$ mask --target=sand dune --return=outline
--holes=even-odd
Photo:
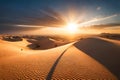
[[[16,42],[12,42],[1,40],[0,41],[0,58],[2,58],[12,56],[18,55],[22,53],[21,50],[21,49],[28,50],[30,49],[26,47],[26,46],[31,43],[27,42],[24,38],[23,41]]]
[[[0,79],[8,80],[23,79],[21,80],[32,79],[48,79],[46,80],[55,79],[98,79],[117,80],[116,75],[119,79],[119,61],[119,54],[120,46],[115,44],[112,42],[106,41],[102,39],[98,38],[87,38],[89,39],[84,39],[79,41],[73,45],[73,43],[46,50],[32,50],[24,46],[30,44],[24,40],[20,42],[14,42],[0,41],[0,50]],[[8,55],[7,56],[1,56],[2,55],[1,53]],[[23,51],[20,50],[22,47]],[[4,53],[3,51],[4,49]]]
[[[95,59],[100,63],[102,64],[114,74],[118,77],[120,78],[120,71],[119,66],[120,68],[120,61],[119,63],[120,59],[120,43],[118,41],[106,39],[104,38],[90,38],[86,39],[75,44],[75,45],[77,48],[85,53]]]
[[[46,37],[42,37],[38,40],[34,39],[28,39],[27,41],[31,43],[31,44],[27,46],[30,48],[36,50],[44,50],[42,49],[46,50],[45,49],[53,48],[57,46],[57,44],[55,44],[55,42]]]
[[[20,79],[24,80],[29,79],[45,79],[48,72],[51,67],[59,55],[63,52],[65,48],[66,48],[71,44],[67,44],[69,45],[62,46],[58,48],[42,51],[32,51],[34,50],[28,51],[24,51],[22,54],[10,57],[8,57],[4,59],[2,59],[4,58],[0,59],[0,77],[1,79],[10,80]],[[18,54],[20,53],[16,51],[16,54]],[[5,52],[8,53],[8,51]],[[9,52],[10,54],[10,51]],[[30,53],[32,54],[29,54]]]
[[[60,78],[61,79],[111,79],[116,80],[115,76],[111,73],[102,65],[98,62],[87,55],[73,46],[74,47],[72,47],[66,51],[61,59],[58,64],[52,76],[52,78],[56,79]]]

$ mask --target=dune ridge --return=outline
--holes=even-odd
[[[95,59],[106,67],[108,68],[106,69],[108,69],[119,78],[120,78],[120,69],[119,71],[120,63],[117,61],[120,61],[120,43],[118,41],[106,39],[104,38],[96,37],[98,38],[88,38],[82,41],[80,41],[77,43],[75,43],[75,45],[77,48],[85,53]]]

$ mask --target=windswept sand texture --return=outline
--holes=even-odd
[[[30,43],[23,39],[23,41],[17,42],[11,42],[0,40],[0,80],[16,80],[16,79],[20,80],[33,79],[37,80],[41,79],[43,80],[48,79],[46,80],[55,79],[86,79],[105,80],[117,80],[118,77],[120,79],[120,54],[120,45],[119,41],[114,40],[112,41],[108,39],[107,40],[102,38],[87,38],[74,43],[72,43],[54,48],[50,49],[42,50],[33,50],[27,47]]]

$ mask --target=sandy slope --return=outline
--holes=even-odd
[[[114,45],[109,45],[111,43],[107,41],[105,41],[101,39],[89,38],[91,39],[87,39],[77,42],[75,45],[71,46],[71,44],[66,45],[51,49],[45,50],[30,50],[24,46],[28,44],[30,44],[25,41],[13,43],[0,40],[0,49],[0,79],[8,80],[23,79],[21,80],[32,79],[47,79],[49,80],[53,78],[54,79],[107,79],[116,80],[115,74],[118,77],[114,71],[112,75],[111,71],[112,73],[111,68],[108,68],[111,62],[111,66],[113,64],[113,70],[119,67],[119,62],[117,61],[114,65],[114,62],[117,60],[109,61],[109,58],[113,58],[111,57],[119,59],[118,58],[117,56],[120,54],[116,53],[118,52],[114,53],[115,51],[114,50],[120,51],[120,46],[115,44]],[[92,55],[99,55],[96,57],[99,57],[104,60],[108,60],[108,64],[107,61],[101,61],[95,57],[91,56],[87,51],[83,50],[83,48],[90,49],[91,51],[91,47],[94,51],[94,47],[96,48],[95,51],[99,51],[103,52],[102,54],[109,54],[108,50],[106,47],[106,53],[104,51],[100,51],[103,49],[99,47],[98,43],[102,44],[100,46],[103,46],[107,42],[109,46],[104,46],[111,49],[110,51],[113,50],[113,51],[113,55],[111,51],[110,54],[108,57],[105,56],[105,58],[101,55],[98,53]],[[19,50],[23,47],[23,51]],[[92,48],[91,46],[90,44],[92,44]],[[108,66],[105,65],[106,63]],[[94,42],[93,44],[91,43]],[[104,59],[107,58],[108,58],[108,59]]]
[[[120,78],[120,71],[119,66],[120,68],[120,61],[119,63],[120,59],[120,45],[119,41],[112,40],[103,38],[90,38],[86,39],[75,44],[75,45],[77,48],[85,53],[95,59],[100,63],[102,64],[114,74],[119,78]]]
[[[80,51],[76,48],[75,47],[71,47],[64,55],[61,59],[53,75],[53,78],[57,78],[70,79],[113,79],[113,80],[115,79],[113,75],[102,65],[98,62],[87,55],[81,51]]]
[[[24,38],[23,41],[14,42],[10,42],[2,40],[0,40],[0,58],[8,57],[12,56],[19,55],[22,53],[21,50],[21,49],[28,50],[30,49],[25,46],[31,43],[28,43]]]

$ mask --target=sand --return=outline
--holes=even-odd
[[[120,43],[117,41],[116,40],[112,41],[109,40],[109,41],[102,38],[87,38],[89,39],[84,39],[77,42],[68,44],[54,48],[43,50],[33,50],[27,47],[28,44],[31,44],[25,40],[18,42],[11,42],[0,40],[0,80],[14,80],[18,79],[19,80],[34,79],[38,80],[41,79],[43,80],[48,79],[46,80],[55,79],[99,79],[104,80],[102,79],[109,80],[117,80],[117,78],[120,78],[119,68],[120,66],[119,60],[120,52]],[[21,49],[22,47],[22,51]]]

